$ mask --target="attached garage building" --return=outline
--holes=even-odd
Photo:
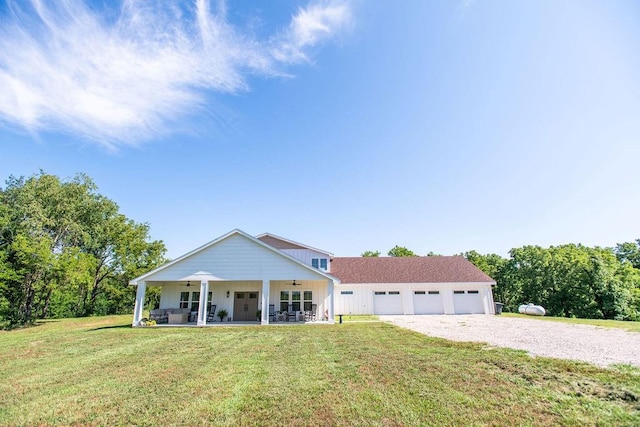
[[[491,289],[496,282],[462,256],[431,256],[429,257],[352,257],[346,258],[336,257],[331,260],[331,274],[340,280],[335,289],[335,314],[417,314],[494,314],[494,303]]]

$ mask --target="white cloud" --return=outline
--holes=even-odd
[[[300,8],[292,20],[287,30],[276,39],[276,44],[273,55],[281,61],[293,61],[308,60],[305,49],[314,46],[339,34],[348,29],[352,21],[351,8],[349,4],[343,1],[328,1],[313,4],[305,8]]]
[[[269,76],[284,75],[283,66],[308,60],[307,49],[333,37],[345,29],[352,18],[348,3],[314,3],[297,11],[287,29],[268,40],[258,40],[242,33],[227,21],[225,2],[211,4],[209,0],[195,0],[187,5],[177,0],[162,3],[139,0],[122,0],[119,9],[95,10],[78,0],[7,0],[8,13],[0,18],[0,123],[22,127],[30,132],[61,131],[81,136],[110,148],[139,143],[169,132],[182,118],[198,113],[210,93],[234,93],[248,89],[247,76],[257,74]]]

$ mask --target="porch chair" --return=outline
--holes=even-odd
[[[309,311],[305,311],[305,321],[315,321],[316,319],[317,304],[312,304],[311,306],[311,310]]]
[[[269,312],[268,310],[269,319],[270,323],[271,321],[275,322],[277,320],[276,317],[275,304],[269,304]]]
[[[209,313],[207,315],[207,322],[210,322],[215,321],[215,313],[217,305],[213,305],[212,303]]]
[[[288,305],[288,310],[286,314],[286,320],[289,321],[292,319],[294,321],[298,320],[297,319],[297,314],[294,310],[293,312],[293,305],[289,304],[291,305]]]

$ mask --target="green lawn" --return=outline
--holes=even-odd
[[[625,329],[632,332],[640,332],[640,322],[624,321],[593,319],[566,318],[564,317],[538,316],[533,316],[516,313],[503,313],[502,316],[542,320],[547,321],[552,321],[575,324],[583,324],[601,327]]]
[[[533,359],[521,352],[502,349],[485,349],[481,344],[457,343],[428,337],[381,322],[359,322],[331,325],[304,325],[191,328],[130,328],[130,316],[49,321],[32,328],[0,333],[0,425],[307,425],[640,425],[640,370],[635,368],[601,369],[585,364],[541,358]]]

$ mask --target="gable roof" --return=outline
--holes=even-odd
[[[137,285],[137,282],[143,280],[184,260],[203,251],[232,236],[239,235],[278,255],[291,261],[306,269],[332,280],[339,282],[336,277],[320,270],[312,267],[285,253],[277,249],[238,229],[234,229],[228,233],[213,240],[175,259],[130,281],[129,285]],[[210,273],[202,271],[192,274],[197,275],[208,276]]]
[[[494,280],[462,256],[430,256],[428,257],[337,257],[332,260],[331,267],[331,274],[339,278],[342,284],[371,283],[462,283],[466,282],[495,284]]]
[[[319,249],[300,243],[269,233],[264,233],[255,237],[257,239],[275,248],[280,250],[287,249],[308,249],[317,252],[325,254],[332,258],[333,254],[324,250]]]

